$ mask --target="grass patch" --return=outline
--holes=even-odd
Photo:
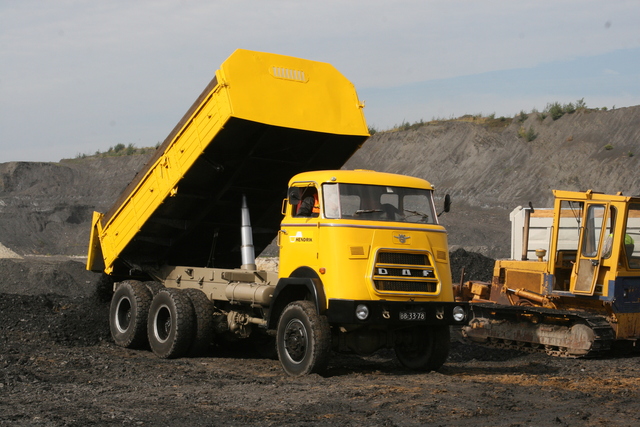
[[[530,142],[536,139],[538,135],[535,131],[531,125],[528,129],[523,128],[525,126],[521,126],[518,132],[519,137],[523,138],[525,141]]]
[[[529,114],[522,110],[513,117],[496,117],[495,112],[486,116],[481,113],[472,115],[468,114],[455,118],[452,116],[449,118],[434,118],[430,121],[421,120],[412,123],[405,120],[400,124],[393,127],[387,130],[379,130],[373,127],[369,127],[369,131],[371,135],[380,132],[392,132],[412,130],[425,126],[454,121],[468,122],[477,124],[489,129],[496,129],[505,128],[515,121],[523,123],[532,115],[542,122],[550,115],[554,121],[566,114],[571,114],[578,112],[607,111],[607,107],[597,108],[588,108],[583,98],[576,101],[563,104],[556,102],[548,103],[545,109],[540,112],[534,108]],[[531,138],[535,139],[538,135],[530,128],[525,131],[524,139]]]
[[[154,151],[158,148],[160,144],[158,144],[154,147],[150,147],[138,148],[133,144],[129,144],[126,146],[123,144],[117,144],[114,146],[110,147],[107,151],[103,152],[99,150],[92,155],[80,153],[76,155],[76,159],[81,159],[89,157],[114,157],[135,155],[144,154],[150,153]]]

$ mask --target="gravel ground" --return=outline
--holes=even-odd
[[[441,425],[446,426],[469,425],[521,426],[538,425],[631,426],[640,424],[640,359],[634,357],[609,359],[579,360],[552,358],[545,355],[491,349],[454,342],[448,361],[438,372],[416,373],[401,368],[391,352],[383,351],[369,357],[334,355],[326,375],[291,378],[284,374],[277,360],[262,359],[249,348],[215,348],[208,357],[161,360],[148,351],[123,349],[114,345],[108,333],[108,293],[98,274],[88,284],[80,263],[73,261],[45,261],[35,260],[5,260],[0,265],[0,278],[8,268],[43,272],[40,276],[68,294],[33,293],[32,288],[43,289],[34,280],[14,281],[9,292],[5,287],[0,295],[0,425],[22,426],[151,425],[363,425],[382,426]],[[478,255],[455,251],[451,262],[471,259],[488,261]],[[91,291],[82,296],[71,296],[82,282]],[[55,275],[53,271],[66,271],[67,275]],[[56,284],[56,280],[67,283],[66,287]]]

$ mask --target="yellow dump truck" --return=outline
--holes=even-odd
[[[94,213],[87,268],[110,274],[116,279],[110,312],[110,330],[117,345],[134,348],[148,346],[162,359],[207,353],[213,346],[240,339],[251,340],[263,354],[278,356],[285,371],[292,376],[324,370],[331,350],[369,354],[381,348],[394,348],[401,363],[415,369],[436,369],[445,362],[449,347],[449,325],[465,323],[466,305],[454,302],[448,259],[446,232],[438,223],[431,184],[421,179],[377,172],[338,170],[369,136],[360,101],[351,83],[329,64],[272,54],[238,50],[225,61],[210,84],[107,213]],[[279,272],[257,270],[255,255],[276,239],[280,250]]]
[[[525,211],[522,245],[522,260],[496,260],[492,283],[468,282],[458,289],[459,299],[472,302],[470,323],[462,328],[463,335],[473,341],[500,347],[530,351],[541,351],[554,356],[571,357],[590,357],[607,355],[613,350],[637,350],[640,337],[640,244],[640,198],[614,194],[601,194],[590,190],[581,192],[554,190],[555,202],[553,212],[546,211],[544,216],[552,216],[548,230],[547,245],[535,249],[535,259],[529,259],[530,220],[534,215],[540,218],[531,207]]]

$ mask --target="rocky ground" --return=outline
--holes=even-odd
[[[112,342],[108,329],[109,282],[99,275],[86,272],[78,260],[0,259],[0,322],[0,425],[22,426],[151,425],[400,425],[482,425],[519,426],[540,425],[631,426],[640,424],[640,360],[635,357],[594,360],[575,360],[453,343],[448,361],[438,372],[418,373],[403,369],[388,350],[369,357],[334,355],[325,376],[289,377],[283,373],[277,360],[262,359],[249,348],[216,348],[207,357],[160,360],[149,351],[121,349]],[[477,278],[491,273],[491,259],[459,249],[451,254],[454,274],[462,269]]]

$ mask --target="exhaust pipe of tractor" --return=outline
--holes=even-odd
[[[521,260],[526,261],[528,260],[529,232],[530,228],[530,218],[531,214],[535,212],[531,202],[529,202],[529,208],[525,208],[524,226],[523,230],[522,249],[522,255]]]
[[[252,230],[249,212],[245,195],[242,196],[241,219],[241,256],[242,262],[241,269],[246,270],[255,270],[257,269],[255,261],[255,253],[252,236]]]

